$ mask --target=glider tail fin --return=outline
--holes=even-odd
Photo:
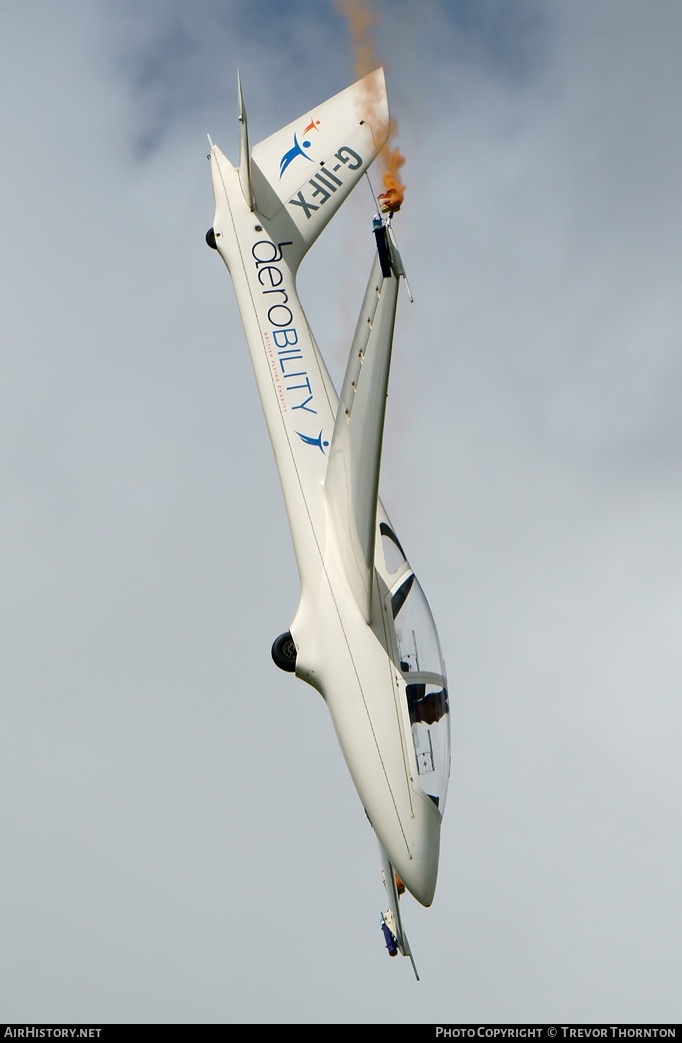
[[[378,69],[320,105],[309,110],[298,119],[255,145],[248,164],[248,144],[240,162],[240,180],[248,203],[250,198],[244,183],[247,179],[254,208],[277,235],[291,240],[299,262],[369,167],[387,140],[389,128],[389,113],[383,69]],[[245,141],[246,124],[240,90],[240,126],[243,130],[242,145]],[[248,178],[241,172],[250,168]]]

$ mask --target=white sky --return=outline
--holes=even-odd
[[[253,143],[353,80],[344,24],[325,2],[130,0],[5,0],[0,8],[2,307],[0,314],[2,498],[1,817],[0,1010],[7,1021],[194,1022],[680,1021],[682,463],[682,7],[666,0],[474,0],[384,3],[376,50],[388,60],[389,93],[399,124],[409,194],[395,226],[417,303],[400,305],[382,493],[435,612],[450,672],[454,756],[438,891],[430,911],[406,899],[403,913],[423,981],[414,983],[408,961],[387,959],[378,925],[383,896],[375,845],[319,695],[273,668],[268,649],[296,612],[298,581],[277,477],[227,272],[202,240],[213,214],[205,132],[236,159],[236,67],[241,69]],[[301,297],[338,380],[371,260],[371,200],[362,186],[316,247],[301,275]]]

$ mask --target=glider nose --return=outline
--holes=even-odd
[[[406,887],[417,901],[427,908],[432,904],[436,888],[438,867],[437,859],[434,864],[426,866],[418,863],[408,872],[403,870],[400,874]]]
[[[412,857],[393,861],[394,869],[405,886],[420,904],[427,907],[431,905],[435,894],[438,872],[441,817],[433,810],[425,806],[418,817],[419,835],[416,843],[412,843]]]

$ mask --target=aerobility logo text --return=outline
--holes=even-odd
[[[363,159],[356,151],[347,146],[343,146],[334,154],[333,159],[339,161],[333,164],[331,160],[323,164],[314,176],[307,183],[313,189],[310,193],[306,187],[297,193],[296,197],[289,200],[289,205],[303,209],[307,220],[334,195],[344,183],[343,179],[339,176],[339,172],[360,170],[363,164]],[[302,153],[306,159],[311,159]],[[283,160],[291,153],[287,153]]]
[[[283,286],[285,275],[278,263],[283,261],[283,248],[292,245],[291,241],[275,243],[268,239],[260,239],[252,247],[252,255],[255,261],[256,277],[267,307],[266,313],[268,326],[264,332],[264,340],[269,359],[274,382],[282,410],[300,411],[300,415],[318,413],[314,406],[314,394],[308,371],[300,365],[304,360],[287,290]],[[318,445],[317,437],[310,440],[297,432],[305,443]],[[319,447],[324,452],[320,441]]]

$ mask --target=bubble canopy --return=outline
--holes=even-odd
[[[402,575],[389,596],[391,612],[394,622],[400,669],[405,683],[404,694],[407,704],[415,753],[419,784],[442,813],[446,799],[450,768],[450,720],[446,673],[435,624],[426,597],[414,573],[410,570]],[[397,551],[402,555],[402,549],[387,525],[382,533],[385,550],[387,542],[394,545],[385,556],[392,555],[395,564]]]

